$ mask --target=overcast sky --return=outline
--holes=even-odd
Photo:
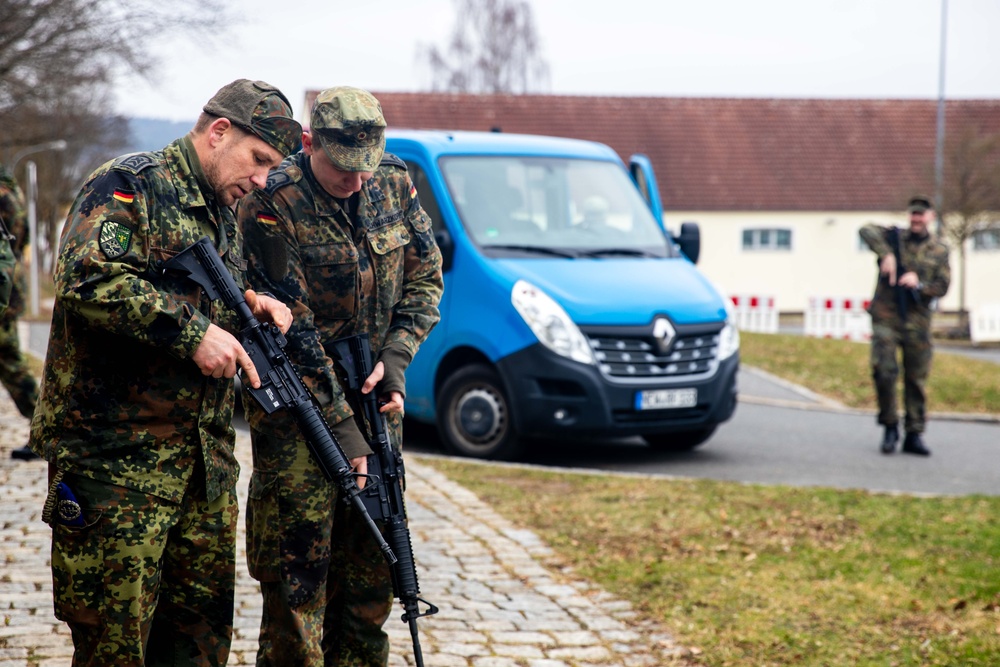
[[[942,0],[529,0],[551,78],[547,92],[558,94],[729,97],[938,98]],[[446,45],[453,27],[454,0],[365,0],[348,3],[341,0],[236,0],[244,19],[213,46],[193,45],[181,39],[169,43],[151,36],[150,49],[163,56],[164,65],[152,84],[127,75],[118,89],[118,111],[128,116],[191,121],[219,87],[236,78],[264,79],[284,90],[300,118],[305,90],[348,84],[376,91],[416,91],[430,89],[429,73],[415,61],[418,45]],[[1000,98],[1000,0],[948,0],[945,96],[949,98]]]

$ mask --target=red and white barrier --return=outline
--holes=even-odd
[[[737,328],[742,331],[758,333],[778,333],[778,311],[775,304],[775,298],[771,296],[732,295],[730,299],[733,306],[733,312]]]
[[[810,297],[808,307],[805,312],[804,323],[804,333],[809,336],[853,340],[870,340],[872,331],[870,317],[867,310],[870,304],[870,299],[831,297]]]
[[[971,310],[969,315],[970,335],[972,343],[987,342],[995,342],[1000,341],[1000,304],[983,304]]]

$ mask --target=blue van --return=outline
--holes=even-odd
[[[387,149],[405,161],[423,207],[431,217],[444,258],[444,288],[440,322],[419,350],[407,372],[407,416],[420,422],[436,424],[444,447],[452,454],[504,460],[517,457],[526,439],[642,436],[651,447],[675,450],[691,449],[706,441],[736,410],[740,336],[728,318],[726,302],[694,265],[700,246],[697,225],[686,223],[676,239],[665,229],[655,179],[647,159],[635,155],[629,171],[610,147],[589,141],[497,133],[393,130],[387,133]]]

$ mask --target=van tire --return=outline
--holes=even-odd
[[[649,446],[657,451],[670,452],[678,452],[692,450],[707,441],[715,432],[717,424],[706,428],[695,430],[648,434],[642,436]]]
[[[444,382],[437,399],[437,425],[444,449],[450,454],[473,458],[507,460],[515,459],[522,451],[523,444],[515,431],[510,408],[510,404],[498,375],[494,369],[484,364],[472,364],[459,369]]]

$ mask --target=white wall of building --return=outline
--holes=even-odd
[[[905,213],[837,212],[683,212],[669,211],[664,214],[667,226],[676,232],[683,222],[697,222],[701,232],[701,255],[697,266],[725,293],[776,297],[776,307],[782,312],[800,312],[807,309],[809,297],[870,298],[874,291],[877,271],[875,256],[860,241],[858,232],[863,225],[870,222],[883,225],[909,226]],[[1000,250],[973,251],[971,241],[967,247],[966,307],[972,309],[978,304],[1000,303]],[[743,249],[743,232],[748,229],[791,229],[791,249]],[[959,302],[959,255],[953,248],[951,258],[952,283],[948,294],[939,306],[944,311],[957,310]]]

